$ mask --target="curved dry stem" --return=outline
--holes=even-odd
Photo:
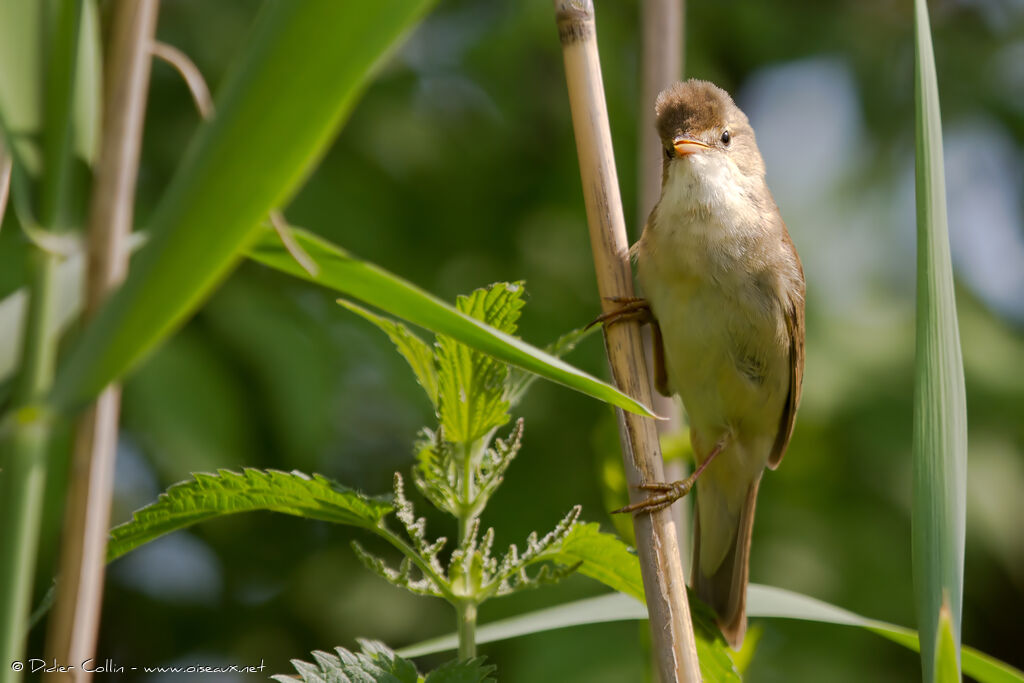
[[[214,113],[214,107],[212,97],[206,82],[195,63],[183,52],[177,48],[168,44],[157,41],[152,41],[150,47],[152,55],[164,61],[177,71],[183,79],[191,94],[197,110],[204,120],[212,117]]]

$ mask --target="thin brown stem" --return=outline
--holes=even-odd
[[[214,110],[212,96],[205,80],[195,63],[183,52],[177,48],[165,43],[155,41],[151,43],[150,50],[152,54],[172,66],[182,77],[191,94],[196,107],[202,119],[206,120],[213,116]]]
[[[556,19],[562,43],[568,89],[599,293],[606,312],[616,307],[609,298],[634,296],[626,230],[615,165],[597,47],[592,0],[555,0]],[[649,613],[653,649],[662,683],[681,681],[689,683],[701,680],[675,525],[668,509],[634,517],[634,527]],[[618,411],[624,466],[632,498],[638,501],[642,495],[635,487],[648,482],[661,481],[664,475],[655,421]],[[618,387],[644,404],[650,405],[651,387],[643,356],[639,326],[636,322],[625,322],[604,330],[613,379]]]
[[[84,315],[92,316],[110,292],[120,284],[127,273],[137,171],[150,69],[149,45],[155,30],[159,0],[137,0],[115,4],[107,66],[102,145],[90,205],[87,272]],[[69,672],[48,674],[47,680],[80,683],[92,677],[79,663],[95,656],[105,564],[120,404],[120,387],[113,385],[107,388],[78,421],[70,474],[59,570],[59,586],[47,638],[47,659],[75,666]]]

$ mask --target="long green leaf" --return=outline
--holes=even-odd
[[[938,625],[936,663],[936,682],[941,683],[958,683],[961,679],[959,667],[958,648],[954,639],[952,621],[948,604],[944,604],[940,611],[940,617]]]
[[[358,299],[397,317],[434,332],[444,334],[489,355],[626,410],[648,416],[654,415],[649,409],[611,386],[520,340],[487,326],[400,278],[370,263],[357,259],[338,247],[306,231],[295,229],[292,236],[317,264],[319,269],[317,276],[310,275],[297,263],[271,231],[265,231],[248,253],[252,259],[293,276],[305,279]]]
[[[477,643],[493,642],[523,635],[580,625],[625,620],[647,619],[646,607],[632,597],[615,593],[578,601],[483,625],[477,629]],[[755,584],[748,587],[747,610],[750,617],[786,618],[859,627],[866,629],[913,650],[918,650],[918,637],[912,630],[867,618],[813,598],[782,589]],[[1024,683],[1024,673],[970,647],[963,647],[962,654],[964,671],[981,683]],[[453,634],[397,650],[400,655],[410,658],[457,648],[457,637]]]
[[[936,74],[926,1],[915,0],[915,117],[917,224],[917,318],[915,373],[912,528],[914,581],[918,623],[922,638],[922,666],[925,683],[935,680],[939,616],[943,603],[947,602],[955,651],[960,645],[965,528],[967,447],[966,402],[947,225],[941,124]]]
[[[339,2],[335,0],[271,0],[264,8],[218,99],[217,116],[201,128],[153,216],[150,241],[140,254],[126,283],[91,323],[62,368],[50,401],[58,410],[78,407],[108,383],[122,375],[189,315],[237,261],[241,249],[256,235],[267,212],[287,201],[322,154],[365,83],[372,67],[429,5],[431,0],[376,0],[372,2]]]
[[[264,471],[248,468],[241,473],[221,469],[217,474],[194,474],[194,481],[185,481],[170,487],[156,502],[137,511],[132,520],[113,529],[108,547],[108,561],[115,559],[138,546],[170,532],[185,528],[199,522],[235,513],[253,511],[271,511],[312,519],[373,529],[393,508],[390,502],[362,494],[318,475],[310,476],[273,470]]]

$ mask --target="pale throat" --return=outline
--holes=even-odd
[[[668,175],[659,205],[659,216],[680,218],[689,223],[703,224],[710,219],[726,228],[739,228],[757,221],[757,211],[751,199],[759,190],[764,180],[746,177],[724,153],[715,151],[706,153],[699,153],[669,162],[667,171]]]

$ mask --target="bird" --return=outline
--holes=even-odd
[[[640,513],[664,508],[696,487],[691,583],[698,597],[713,608],[725,640],[737,649],[746,632],[746,596],[751,538],[758,490],[764,469],[777,469],[790,442],[801,392],[805,352],[805,281],[800,259],[765,179],[765,166],[749,121],[726,91],[707,81],[692,79],[674,84],[661,92],[655,104],[656,124],[662,146],[663,170],[661,193],[632,252],[644,298],[619,299],[619,308],[600,317],[606,325],[629,318],[651,323],[655,387],[664,395],[678,394],[687,415],[697,468],[688,479],[669,483],[649,482],[641,486],[650,497],[619,511]]]

